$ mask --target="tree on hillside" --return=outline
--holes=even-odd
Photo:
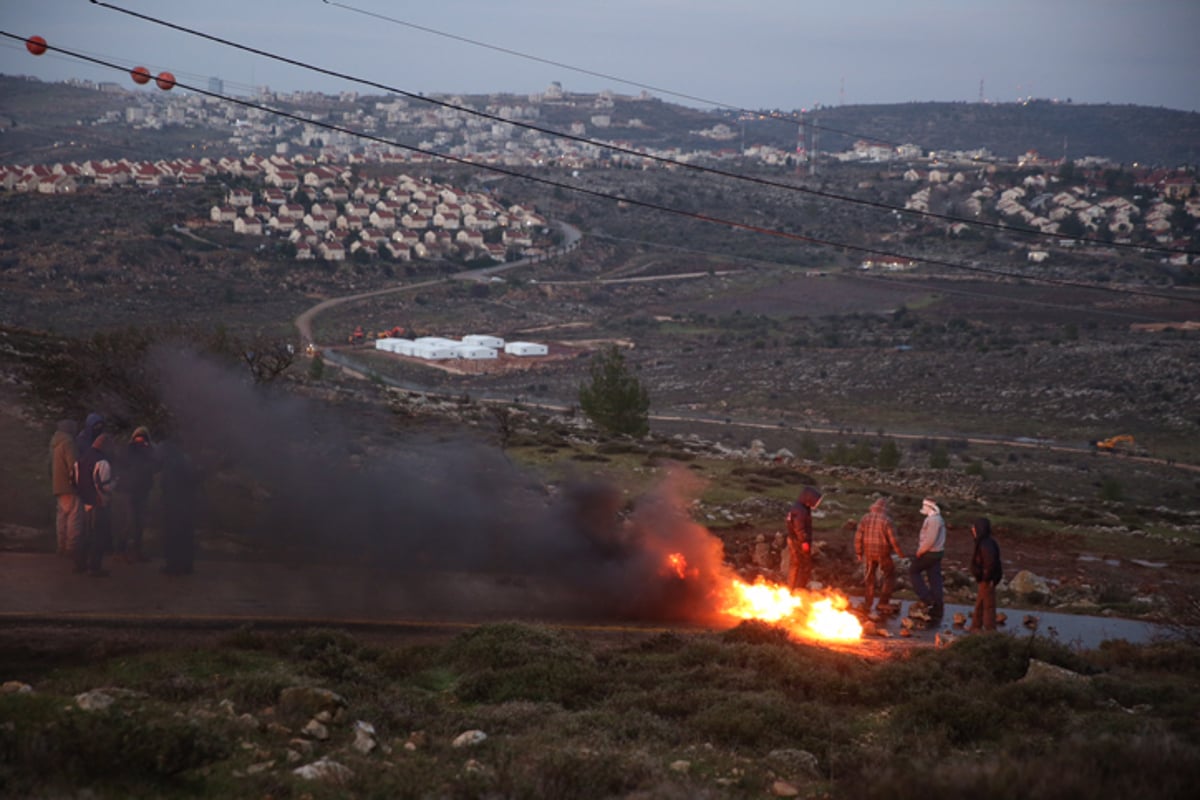
[[[597,426],[608,433],[640,437],[649,432],[648,413],[650,402],[646,390],[635,376],[631,374],[619,349],[613,345],[593,358],[590,368],[590,383],[580,386],[579,395],[580,407],[586,416]]]

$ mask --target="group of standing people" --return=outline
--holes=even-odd
[[[875,500],[857,524],[854,539],[855,556],[864,568],[864,593],[863,612],[888,614],[898,610],[890,601],[896,585],[896,567],[891,554],[904,558],[889,511],[889,499],[881,497]],[[944,584],[942,565],[946,544],[946,525],[938,503],[928,496],[922,500],[921,513],[925,518],[919,531],[916,552],[910,562],[909,575],[914,590],[918,597],[917,612],[935,626],[944,616]],[[994,630],[996,626],[995,589],[1003,575],[998,543],[992,538],[990,520],[981,517],[971,526],[975,544],[972,559],[972,573],[978,588],[971,630]],[[789,561],[788,584],[790,589],[807,588],[812,572],[812,512],[820,503],[823,494],[814,487],[806,486],[788,512],[787,518]],[[879,603],[875,605],[877,588]]]
[[[194,501],[196,476],[187,457],[174,444],[155,445],[146,426],[136,427],[123,447],[107,429],[104,417],[96,412],[89,414],[81,431],[74,420],[60,420],[50,443],[51,480],[55,501],[56,546],[58,555],[71,559],[76,573],[97,577],[107,576],[102,560],[110,552],[130,563],[148,562],[144,542],[150,498],[157,473],[162,475],[164,573],[191,574],[194,564]],[[121,510],[114,521],[114,509]]]

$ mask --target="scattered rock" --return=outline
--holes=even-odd
[[[459,748],[478,745],[487,739],[487,734],[480,730],[469,730],[462,733],[455,738],[452,743],[452,747]]]
[[[800,793],[799,789],[794,785],[788,782],[780,780],[776,780],[772,785],[771,792],[776,797],[797,797]]]
[[[684,760],[678,760],[670,763],[670,769],[675,772],[680,773],[687,773],[691,767],[691,762]]]
[[[330,735],[327,727],[316,719],[312,719],[302,728],[302,733],[314,739],[322,741],[327,740]]]
[[[1006,625],[1007,616],[1004,612],[996,612],[995,618],[997,626]]]
[[[355,739],[352,745],[354,749],[363,754],[368,754],[376,748],[377,744],[375,737],[375,728],[369,723],[361,720],[356,722],[354,726],[355,734]]]
[[[18,681],[7,681],[0,685],[0,694],[28,694],[34,692],[31,685]]]
[[[294,738],[289,741],[289,748],[294,750],[304,757],[310,757],[314,754],[315,750],[314,744],[311,740],[298,738]]]
[[[1036,630],[1039,625],[1039,619],[1037,616],[1030,614],[1026,614],[1023,619],[1023,625],[1030,630]]]
[[[292,772],[301,778],[340,785],[347,783],[354,775],[348,767],[324,757],[314,762],[297,768]]]
[[[1088,677],[1071,670],[1036,659],[1030,659],[1026,673],[1020,681],[1028,682],[1045,680],[1052,681],[1087,681]]]
[[[789,770],[803,773],[811,777],[820,777],[818,758],[809,751],[790,748],[771,750],[768,755],[769,759],[779,763]]]
[[[76,695],[74,699],[77,706],[81,709],[87,711],[97,711],[106,709],[114,703],[115,699],[111,694],[104,690],[100,689],[96,689]]]
[[[964,626],[966,622],[966,617],[964,613],[960,612],[956,612],[953,616],[953,623],[954,627],[960,628]]]
[[[910,638],[912,635],[912,630],[908,627],[902,627],[898,634],[903,638]]]
[[[275,765],[275,761],[272,760],[249,765],[244,772],[248,775],[258,774],[272,769]]]

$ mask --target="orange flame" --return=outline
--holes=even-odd
[[[823,641],[855,641],[862,637],[862,627],[858,618],[848,610],[848,600],[840,594],[831,593],[824,596],[803,590],[793,591],[784,586],[760,581],[750,584],[732,578],[723,613],[741,619],[754,619],[781,624],[795,635]]]
[[[746,620],[759,620],[784,626],[794,635],[821,641],[856,641],[862,637],[862,626],[857,616],[848,610],[849,603],[846,597],[836,592],[815,593],[802,590],[792,591],[786,586],[759,580],[751,585],[731,575],[718,581],[720,585],[716,592],[717,611],[720,615]],[[698,577],[699,571],[694,569],[689,572],[685,557],[680,553],[672,553],[666,557],[663,572],[685,580],[690,576]]]

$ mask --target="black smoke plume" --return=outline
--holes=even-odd
[[[369,570],[376,587],[392,581],[409,588],[408,603],[426,614],[500,613],[511,606],[530,616],[654,620],[698,620],[710,617],[706,597],[723,569],[720,542],[689,518],[683,498],[688,490],[679,474],[660,481],[629,503],[616,487],[582,480],[551,490],[509,461],[499,449],[465,436],[365,430],[336,407],[316,404],[282,391],[251,384],[223,366],[189,352],[163,349],[153,356],[163,401],[171,416],[176,439],[206,471],[206,482],[239,485],[253,490],[237,521],[240,532],[266,559],[294,559],[309,564],[353,565]],[[681,553],[689,569],[685,579],[666,567],[667,556]]]

